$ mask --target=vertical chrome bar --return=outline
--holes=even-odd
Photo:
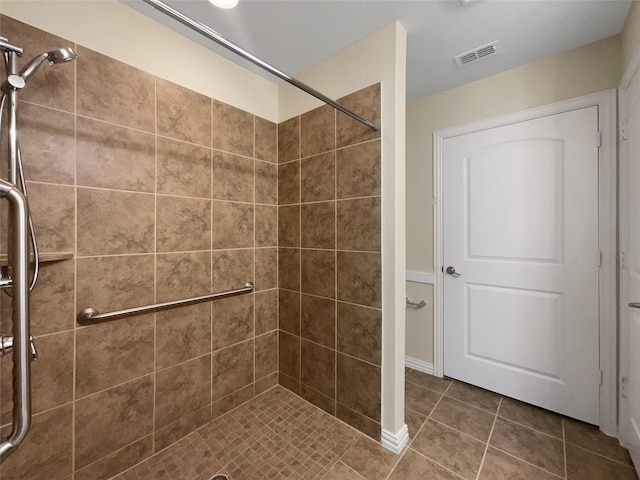
[[[18,175],[17,160],[17,151],[18,147],[17,134],[17,124],[18,92],[13,88],[6,92],[9,102],[8,124],[9,156],[9,175],[8,182],[17,186]],[[11,50],[8,54],[8,68],[7,75],[18,75],[18,53]]]
[[[26,198],[15,186],[0,179],[0,197],[6,197],[10,205],[10,225],[11,231],[10,262],[13,284],[12,288],[13,330],[14,343],[13,358],[13,422],[11,434],[0,443],[0,461],[4,460],[9,454],[13,452],[26,436],[29,430],[31,421],[30,374],[31,353],[30,349],[29,336],[30,327],[29,322],[28,239],[28,208]]]

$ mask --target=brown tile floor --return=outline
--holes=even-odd
[[[442,479],[517,480],[557,479],[578,480],[637,479],[626,450],[619,446],[617,440],[604,436],[596,428],[560,416],[459,382],[437,378],[408,369],[406,377],[406,418],[412,442],[402,455],[395,455],[385,450],[375,442],[281,387],[276,387],[191,434],[112,480],[208,480],[217,473],[224,473],[232,480],[307,480],[438,480]]]

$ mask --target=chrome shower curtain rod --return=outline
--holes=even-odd
[[[311,87],[287,74],[243,49],[225,38],[215,31],[207,26],[196,21],[171,7],[162,1],[158,0],[142,0],[145,2],[170,17],[240,56],[276,76],[315,97],[345,114],[377,131],[380,127],[372,122],[364,118],[340,104],[327,97]]]

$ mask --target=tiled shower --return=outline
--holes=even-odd
[[[41,252],[59,252],[70,258],[42,263],[40,280],[31,298],[32,330],[41,356],[32,366],[34,424],[27,440],[0,468],[1,479],[107,479],[278,383],[374,438],[380,438],[381,291],[380,232],[380,135],[325,106],[277,125],[77,45],[79,61],[43,71],[22,92],[20,131],[30,202]],[[256,282],[253,294],[82,328],[74,322],[77,311],[89,306],[108,311],[242,287],[248,281]],[[0,32],[25,48],[25,57],[72,43],[4,16],[0,18]],[[376,85],[341,99],[342,104],[379,123],[381,86]],[[11,403],[10,357],[3,359],[0,373],[3,435],[9,426]],[[10,331],[10,305],[2,295],[2,331]]]

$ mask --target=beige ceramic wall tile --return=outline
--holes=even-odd
[[[286,162],[300,158],[299,117],[294,117],[278,125],[278,163]]]
[[[156,99],[157,133],[160,135],[208,147],[211,147],[211,116],[212,102],[210,98],[176,84],[160,79],[156,79]]]
[[[154,192],[155,182],[155,137],[151,134],[84,117],[77,117],[77,129],[76,146],[78,185],[96,187],[145,192]]]

